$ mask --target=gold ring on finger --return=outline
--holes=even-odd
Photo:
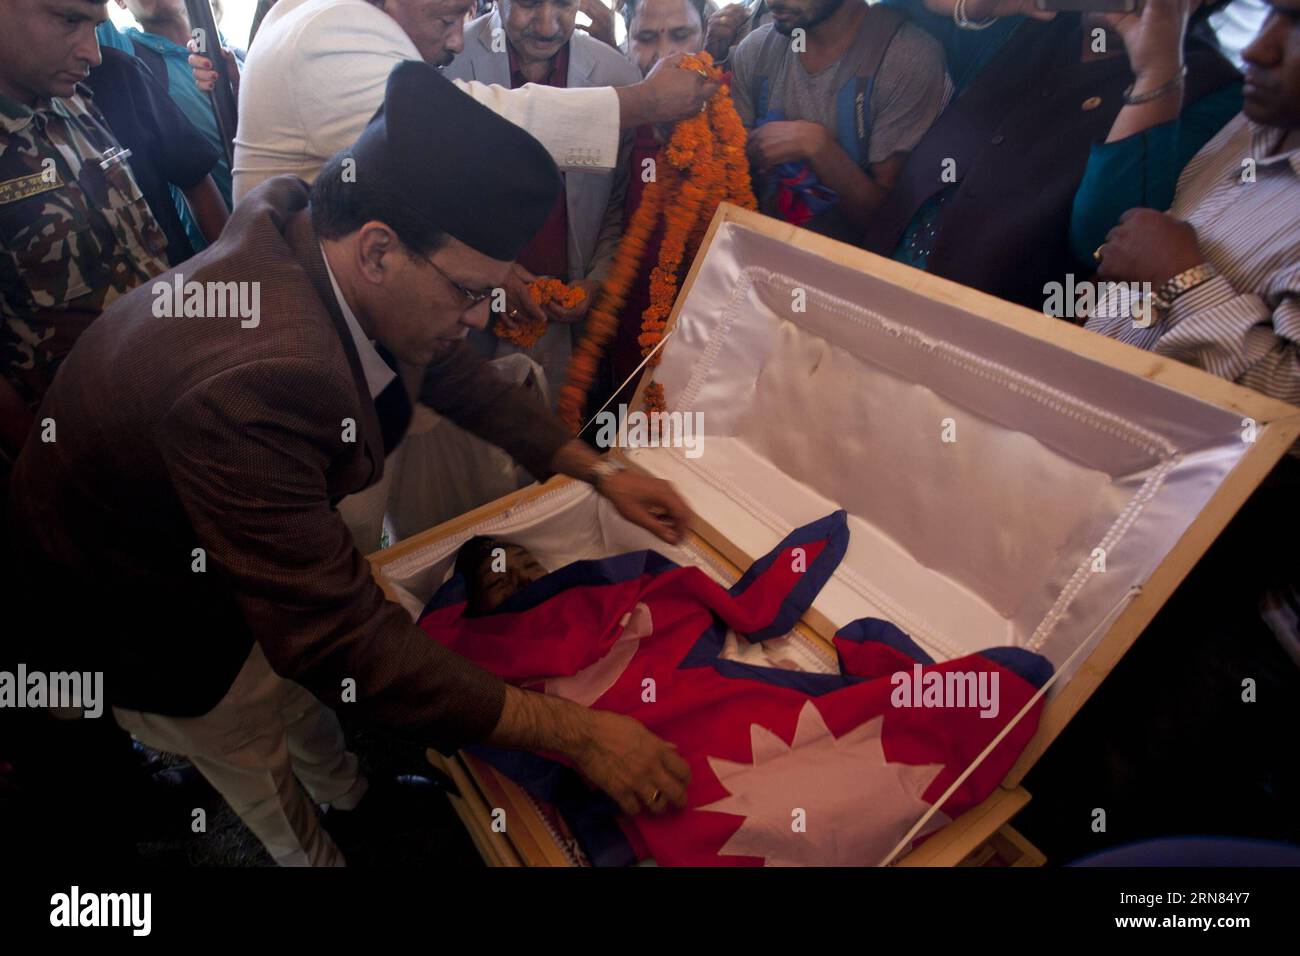
[[[1104,245],[1104,243],[1096,248],[1092,254],[1094,261],[1101,262],[1103,257],[1102,252]]]

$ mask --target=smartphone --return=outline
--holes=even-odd
[[[1035,8],[1045,11],[1070,12],[1129,13],[1136,11],[1139,5],[1139,0],[1035,0]]]

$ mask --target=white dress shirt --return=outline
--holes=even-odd
[[[358,353],[370,397],[374,400],[396,377],[396,373],[379,354],[373,342],[365,334],[336,281],[323,247],[321,251],[334,294]]]
[[[396,20],[365,0],[280,0],[263,21],[242,72],[235,151],[233,196],[236,203],[252,188],[275,175],[292,174],[310,182],[324,163],[338,151],[352,145],[382,103],[392,67],[404,60],[421,60],[418,50]],[[619,142],[619,102],[613,88],[559,89],[533,84],[514,90],[473,82],[453,81],[468,95],[535,136],[563,169],[611,169],[617,162]],[[473,130],[448,130],[448,135],[473,135]]]
[[[1182,172],[1169,214],[1192,225],[1206,260],[1219,274],[1176,298],[1168,313],[1144,329],[1126,318],[1126,309],[1099,309],[1085,327],[1185,362],[1288,403],[1300,403],[1300,214],[1300,148],[1280,150],[1288,131],[1254,124],[1239,113],[1193,158]]]

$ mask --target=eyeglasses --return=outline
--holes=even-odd
[[[426,260],[443,278],[466,298],[467,308],[475,305],[481,302],[492,294],[492,289],[474,291],[455,281],[447,272],[440,267],[430,258]]]

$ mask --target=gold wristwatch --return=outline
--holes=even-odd
[[[1164,283],[1152,297],[1152,303],[1159,311],[1168,311],[1178,297],[1212,278],[1218,274],[1214,267],[1208,263],[1201,263],[1176,275]]]

